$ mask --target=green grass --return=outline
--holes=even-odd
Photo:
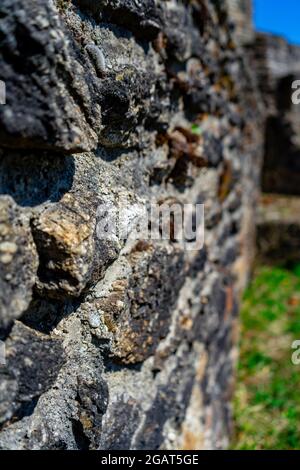
[[[235,435],[232,449],[254,450],[285,449],[300,450],[300,366],[292,365],[291,356],[293,352],[291,348],[293,341],[300,340],[300,265],[292,270],[270,267],[258,267],[251,285],[246,292],[243,303],[241,315],[242,324],[241,328],[240,355],[236,391],[234,401]]]

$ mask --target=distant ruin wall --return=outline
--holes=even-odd
[[[262,177],[262,187],[264,192],[279,193],[290,195],[300,195],[299,183],[300,173],[300,105],[294,104],[291,97],[296,90],[292,88],[293,82],[300,79],[300,47],[288,44],[286,40],[280,37],[259,33],[256,37],[253,47],[258,80],[265,107],[265,134],[264,163]]]
[[[0,328],[6,363],[0,366],[0,449],[226,449],[231,431],[231,407],[238,332],[238,297],[249,275],[253,253],[254,217],[259,183],[264,124],[256,76],[239,39],[246,17],[248,43],[252,32],[248,16],[241,15],[235,24],[238,2],[211,1],[97,0],[0,0],[0,78],[6,85],[6,104],[0,106]],[[156,204],[205,204],[205,244],[201,250],[189,250],[170,235],[170,240],[130,240],[113,233],[105,240],[96,230],[104,215],[98,209],[104,205],[123,215],[129,227],[137,205]]]

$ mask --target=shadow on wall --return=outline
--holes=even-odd
[[[300,109],[292,104],[291,97],[292,84],[295,79],[294,75],[289,75],[279,80],[276,91],[276,112],[268,117],[266,121],[265,138],[265,153],[262,186],[263,192],[299,195],[300,191],[299,181],[300,177],[300,140],[299,135],[300,113]]]
[[[38,153],[18,152],[4,152],[0,158],[0,194],[5,195],[10,195],[20,206],[27,207],[33,207],[48,201],[53,202],[59,201],[64,194],[71,189],[75,171],[74,157],[69,155],[51,154],[42,151]]]

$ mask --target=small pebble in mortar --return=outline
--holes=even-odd
[[[94,63],[95,68],[98,74],[102,75],[105,74],[106,70],[106,63],[104,55],[102,51],[99,47],[94,44],[89,44],[85,47],[91,57]]]
[[[99,314],[96,312],[91,312],[89,316],[89,323],[92,328],[97,328],[99,327],[101,323]]]

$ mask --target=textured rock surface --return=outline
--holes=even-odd
[[[71,39],[64,27],[56,8],[50,0],[13,1],[3,0],[0,7],[1,23],[1,79],[7,83],[7,105],[0,110],[1,134],[1,144],[11,147],[32,148],[49,148],[53,150],[73,151],[88,150],[96,145],[98,132],[101,124],[100,106],[93,91],[95,87],[92,77],[88,79],[89,71],[84,69],[75,55],[80,53],[71,43]],[[86,80],[81,79],[82,74],[86,76]]]
[[[8,327],[12,320],[19,317],[28,306],[31,300],[31,292],[35,282],[38,263],[38,258],[29,224],[29,219],[19,209],[10,196],[0,198],[0,303],[1,307],[0,328]]]
[[[0,371],[0,449],[194,449],[227,447],[231,425],[230,398],[232,393],[237,335],[238,294],[249,273],[262,140],[262,119],[255,76],[233,27],[236,18],[228,15],[228,1],[87,0],[2,0],[0,7],[0,78],[7,83],[7,104],[0,107],[0,237],[0,301],[1,337],[6,344],[7,363]],[[105,203],[121,214],[128,228],[137,206],[149,203],[205,203],[205,244],[202,250],[190,251],[174,240],[134,241],[113,232],[109,238],[99,238],[97,230],[103,215],[97,208]]]

